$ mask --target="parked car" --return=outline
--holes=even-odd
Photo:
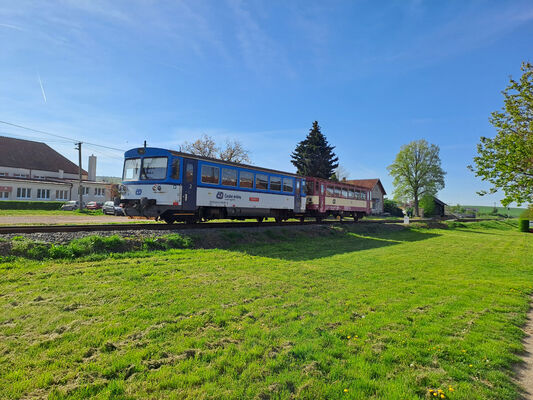
[[[61,210],[68,211],[76,210],[79,209],[79,202],[77,201],[69,201],[67,202],[61,206]],[[83,203],[84,205],[85,208],[85,203]]]
[[[125,216],[124,209],[118,205],[115,205],[113,201],[106,201],[102,207],[102,210],[104,214],[116,215],[116,216],[120,215]]]
[[[103,205],[104,204],[99,202],[93,201],[89,202],[88,201],[86,208],[89,210],[97,210],[102,208]]]

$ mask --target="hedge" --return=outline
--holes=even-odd
[[[529,232],[529,220],[527,219],[520,219],[519,222],[519,231],[522,232]]]
[[[51,201],[0,201],[0,209],[7,210],[59,210],[65,202]]]

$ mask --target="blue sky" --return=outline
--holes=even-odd
[[[103,1],[83,0],[41,2],[0,0],[0,120],[122,149],[140,146],[145,138],[151,146],[174,148],[205,133],[220,141],[234,137],[250,149],[253,164],[293,171],[289,155],[317,119],[351,178],[380,178],[389,194],[393,188],[386,169],[404,143],[423,138],[440,146],[443,167],[447,172],[446,187],[438,196],[448,203],[493,205],[502,195],[479,197],[475,192],[488,187],[467,170],[480,136],[495,136],[487,117],[503,105],[501,91],[508,84],[509,76],[519,77],[521,61],[533,59],[533,1],[281,1]],[[121,175],[122,159],[120,152],[85,146],[84,163],[90,152],[98,156],[98,175]],[[0,134],[43,140],[76,162],[77,154],[66,141],[0,124]]]

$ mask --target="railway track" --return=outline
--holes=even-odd
[[[337,224],[354,224],[350,219],[345,221],[327,220],[320,222],[311,221],[301,222],[297,221],[293,222],[232,222],[208,222],[193,224],[183,224],[143,223],[109,224],[95,224],[45,225],[20,225],[0,226],[0,234],[45,233],[70,232],[126,231],[148,230],[161,231],[191,230],[212,229],[217,228],[221,229],[228,228],[245,228],[266,227],[322,225]],[[358,221],[357,224],[365,223],[364,224],[396,223],[400,221],[367,220],[369,221]]]
[[[20,225],[0,226],[0,234],[46,233],[69,232],[128,231],[146,230],[165,231],[214,229],[237,228],[273,227],[288,226],[304,226],[319,225],[342,224],[354,224],[353,220],[326,220],[320,222],[312,221],[298,222],[300,221],[288,222],[222,222],[208,222],[192,224],[177,223],[179,224],[147,223],[105,224],[87,224],[83,225],[79,224],[61,225]],[[356,222],[356,224],[383,224],[400,223],[403,221],[397,220],[364,220]],[[457,219],[454,221],[463,222],[479,222],[493,219]],[[429,222],[435,220],[429,219],[417,219],[410,222]]]

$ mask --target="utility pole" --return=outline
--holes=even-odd
[[[75,145],[77,145],[76,150],[80,151],[79,152],[79,210],[83,210],[83,197],[82,176],[82,142],[79,142]]]

